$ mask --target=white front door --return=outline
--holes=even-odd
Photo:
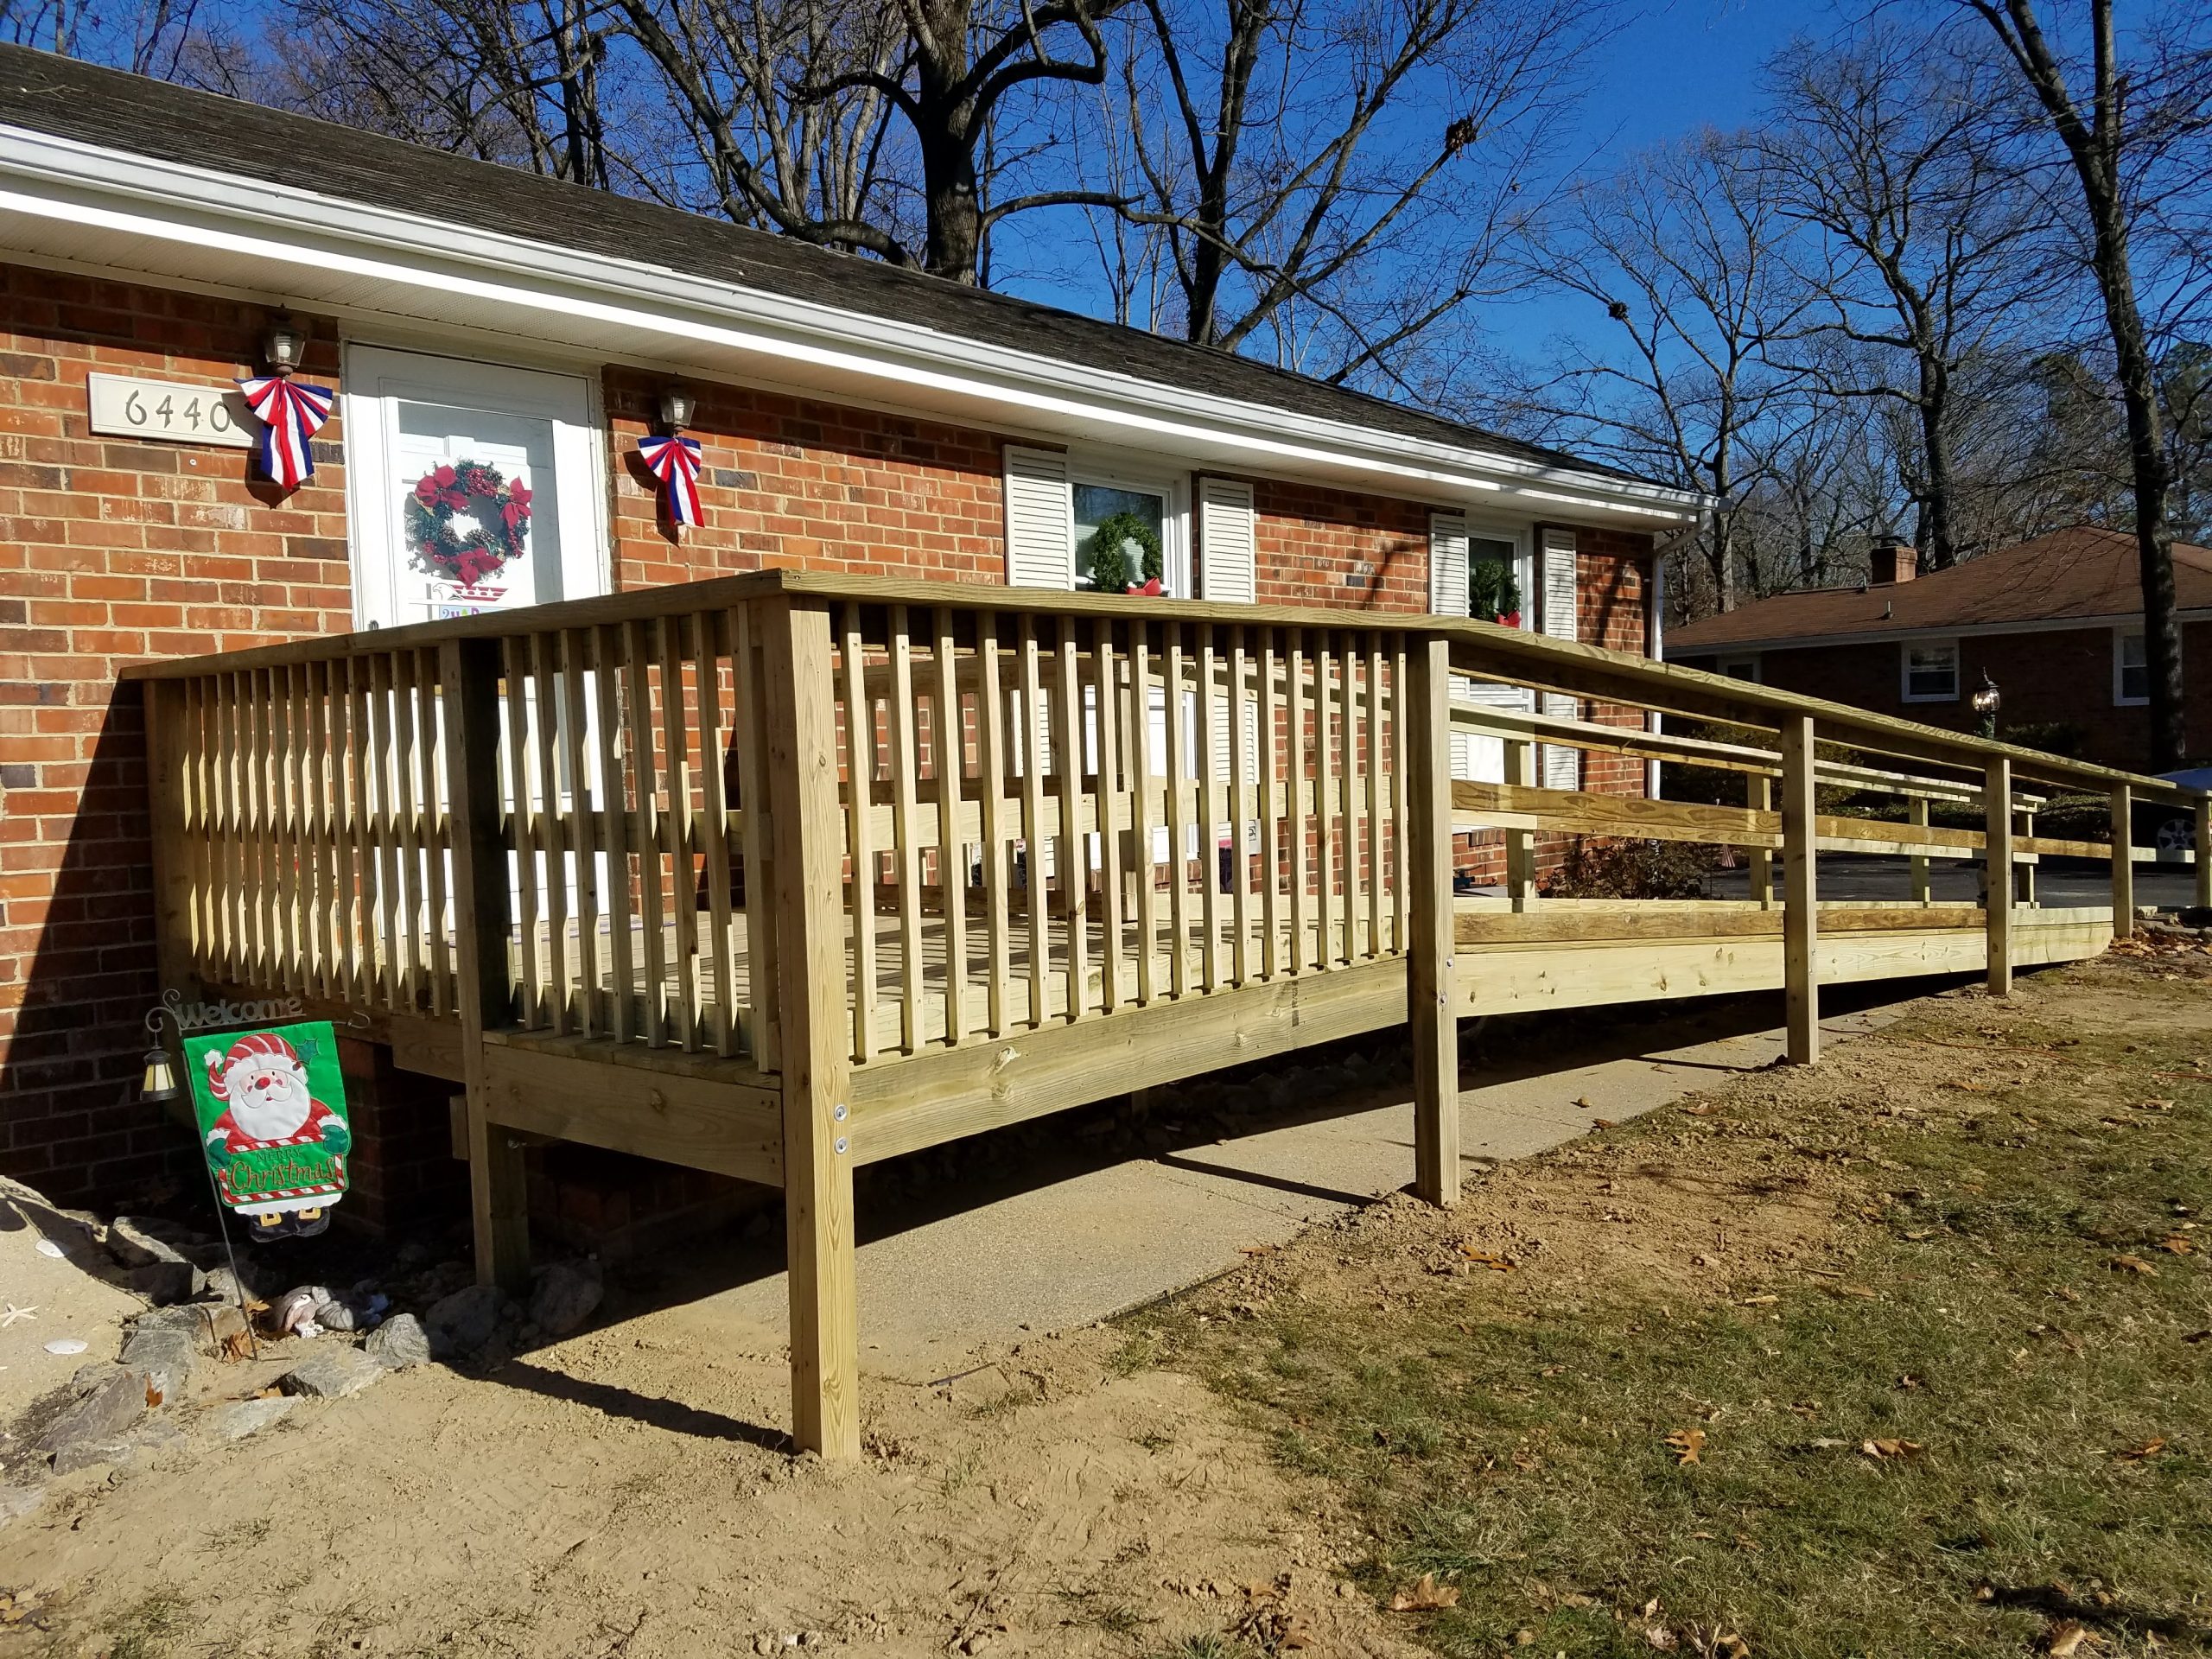
[[[610,588],[602,510],[601,451],[590,383],[586,378],[357,345],[347,349],[344,362],[345,423],[357,626],[390,626],[605,594]]]

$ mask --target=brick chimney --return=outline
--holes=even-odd
[[[1891,585],[1910,582],[1917,576],[1918,556],[1916,550],[1898,536],[1884,536],[1877,539],[1870,553],[1870,586]]]

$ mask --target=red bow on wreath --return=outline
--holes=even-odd
[[[668,518],[676,525],[702,523],[703,513],[698,486],[701,462],[701,445],[697,440],[681,436],[648,435],[639,440],[639,452],[648,468],[665,488]]]

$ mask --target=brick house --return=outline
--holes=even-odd
[[[1962,731],[1977,729],[1972,694],[1993,682],[2001,693],[2000,734],[2062,746],[2079,758],[2134,771],[2146,767],[2150,747],[2140,579],[2133,534],[2093,525],[2049,533],[1942,571],[1919,575],[1915,550],[1895,542],[1876,548],[1873,579],[1861,587],[1783,594],[1672,630],[1664,652],[1670,661]],[[2192,730],[2212,730],[2212,551],[2179,543],[2173,548],[2177,604],[2183,625],[2184,685]]]
[[[132,1098],[153,976],[141,712],[114,690],[121,664],[781,566],[1069,588],[1085,582],[1099,523],[1131,513],[1158,539],[1166,592],[1210,599],[1467,614],[1471,568],[1503,563],[1525,596],[1522,625],[1630,652],[1656,650],[1654,536],[1695,521],[1700,498],[1254,362],[690,215],[8,46],[0,50],[0,1167],[70,1201],[122,1192],[178,1169],[175,1128]],[[400,1215],[439,1177],[402,1146],[444,1143],[444,1094],[389,1071],[355,1084],[361,1217]],[[502,569],[467,577],[426,556],[412,508],[421,481],[461,461],[493,467],[526,527]],[[287,490],[262,472],[238,383],[297,340],[299,379],[335,393],[305,482]],[[671,392],[690,399],[682,432],[700,443],[702,522],[677,525],[637,443],[664,426]],[[1566,785],[1640,792],[1639,766],[1593,766]]]

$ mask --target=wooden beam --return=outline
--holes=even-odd
[[[1820,1055],[1818,969],[1818,912],[1816,879],[1815,740],[1813,721],[1799,715],[1786,721],[1780,730],[1783,775],[1781,779],[1784,912],[1783,957],[1788,1059],[1799,1065],[1816,1063]]]
[[[508,1044],[493,1038],[485,1046],[486,1111],[495,1125],[775,1185],[782,1181],[781,1096],[770,1077],[753,1084],[717,1081],[625,1063],[610,1041],[601,1039],[560,1039],[540,1044]]]
[[[2010,995],[2012,967],[2012,930],[2015,910],[2013,818],[2012,795],[2012,763],[2009,757],[1999,753],[1987,759],[1985,785],[1986,839],[1984,888],[1988,944],[1987,987],[1993,996]]]
[[[859,1458],[858,1344],[849,1096],[850,1048],[842,894],[844,836],[838,797],[831,634],[827,607],[794,601],[761,605],[767,720],[768,803],[776,828],[779,884],[774,914],[782,970],[783,1162],[785,1198],[794,1441],[828,1459]]]
[[[2134,901],[2133,844],[2133,793],[2125,783],[2114,785],[2110,795],[2111,830],[2108,837],[2113,855],[2110,861],[2113,931],[2116,938],[2128,938],[2134,931]]]
[[[499,780],[500,654],[498,640],[448,639],[438,646],[438,671],[444,714],[448,824],[456,945],[456,999],[467,1103],[472,1216],[478,1281],[518,1293],[527,1285],[530,1268],[525,1180],[520,1145],[491,1116],[485,1029],[510,1023],[512,995],[506,945],[511,925],[507,846],[502,830]]]
[[[1781,938],[1786,931],[1783,912],[1751,906],[1724,912],[1665,912],[1641,914],[1626,906],[1618,912],[1578,912],[1548,905],[1536,913],[1478,912],[1459,914],[1455,926],[1456,942],[1462,946],[1556,942]],[[1822,905],[1818,911],[1819,933],[1926,931],[1930,928],[1980,926],[1982,912],[1972,905],[1930,909],[1914,906],[1862,906]]]
[[[1408,760],[1410,927],[1407,962],[1407,990],[1414,1059],[1416,1194],[1433,1205],[1456,1204],[1459,1191],[1458,1035],[1453,912],[1449,648],[1444,640],[1417,641],[1408,654],[1410,736]]]

